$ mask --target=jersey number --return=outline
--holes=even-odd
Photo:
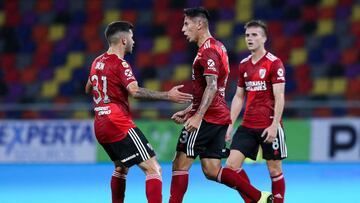
[[[103,99],[99,90],[99,79],[97,75],[93,75],[91,78],[91,82],[95,81],[97,85],[93,86],[93,90],[97,92],[98,97],[96,98],[94,93],[93,99],[96,104],[100,103],[101,100],[103,100],[103,103],[110,103],[110,100],[107,94],[107,77],[105,76],[101,76],[102,83],[103,83],[102,87],[102,91],[104,96]]]

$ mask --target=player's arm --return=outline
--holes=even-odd
[[[137,81],[132,81],[127,87],[127,89],[131,96],[137,99],[146,99],[163,100],[167,100],[179,103],[186,103],[191,101],[192,99],[192,95],[190,94],[184,93],[179,91],[178,89],[183,87],[183,85],[179,85],[174,87],[170,90],[165,92],[155,91],[140,87],[138,85]]]
[[[86,94],[90,94],[92,90],[92,86],[90,81],[88,78],[88,80],[85,87],[85,92]]]
[[[267,135],[264,141],[269,143],[273,142],[276,137],[277,131],[278,126],[279,126],[283,111],[285,102],[284,95],[285,87],[285,83],[277,83],[273,84],[273,93],[275,102],[274,109],[274,116],[272,124],[267,128],[264,131],[262,135],[263,136]]]
[[[242,109],[244,102],[245,95],[245,91],[243,87],[240,87],[238,86],[235,94],[232,100],[231,105],[230,116],[231,114],[231,121],[232,121],[228,128],[226,135],[226,139],[227,141],[231,139],[231,136],[233,129],[234,124],[240,113]]]
[[[201,122],[201,121],[212,102],[214,98],[217,91],[217,76],[215,75],[205,75],[205,77],[207,85],[204,91],[200,105],[196,113],[190,118],[186,121],[184,126],[187,131],[191,132],[196,130],[199,126]]]

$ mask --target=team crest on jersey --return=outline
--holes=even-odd
[[[210,59],[207,60],[208,69],[211,70],[216,71],[215,67],[215,63],[214,60]]]
[[[123,63],[122,61],[122,65],[124,68],[128,68],[129,67],[128,63],[124,61]]]
[[[262,80],[265,76],[266,74],[266,69],[262,68],[260,69],[259,70],[259,75]]]

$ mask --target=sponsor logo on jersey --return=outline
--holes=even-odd
[[[260,69],[259,70],[259,76],[262,80],[265,76],[266,74],[266,69],[262,68]]]
[[[99,116],[106,115],[107,115],[111,114],[111,110],[109,108],[111,107],[107,106],[99,106],[101,107],[96,107],[95,106],[94,111],[98,113]]]
[[[133,75],[132,71],[130,69],[126,69],[124,72],[125,76],[130,77],[134,76]]]
[[[216,71],[215,67],[215,63],[214,60],[210,59],[207,60],[208,69],[211,70]]]
[[[105,65],[105,64],[101,62],[97,62],[95,68],[97,70],[103,70]]]
[[[285,80],[284,73],[283,69],[279,68],[281,69],[278,69],[277,74],[278,75],[277,80]]]
[[[262,91],[267,90],[266,85],[266,81],[249,81],[245,82],[246,87],[246,91]]]

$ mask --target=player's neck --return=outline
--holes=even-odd
[[[263,47],[262,49],[258,49],[253,51],[251,54],[251,56],[252,54],[251,59],[254,64],[260,60],[266,53],[267,52]]]
[[[126,50],[118,49],[117,49],[113,47],[109,47],[108,52],[107,50],[107,54],[114,54],[118,56],[118,58],[123,59],[124,59],[125,51]]]
[[[201,46],[208,38],[212,37],[209,31],[207,30],[205,31],[201,34],[200,33],[199,38],[197,42],[198,47],[202,47]]]

